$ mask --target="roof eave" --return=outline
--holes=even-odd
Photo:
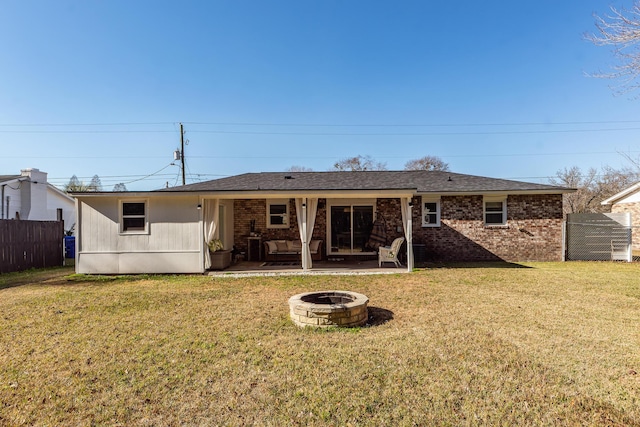
[[[130,198],[141,197],[194,196],[213,197],[228,199],[259,198],[278,198],[313,197],[324,198],[339,197],[360,198],[383,197],[395,198],[402,197],[412,197],[416,192],[416,188],[411,189],[377,190],[296,190],[222,190],[194,191],[173,191],[169,190],[141,192],[83,192],[71,193],[72,197],[77,198],[126,197]]]
[[[24,181],[21,176],[18,176],[15,178],[4,181],[0,181],[0,185],[3,186],[4,186],[15,183],[19,183],[20,181]]]
[[[488,194],[499,195],[526,195],[561,194],[573,192],[577,190],[568,188],[524,190],[485,190],[463,191],[419,191],[414,188],[407,188],[403,189],[335,190],[218,190],[196,191],[173,191],[169,190],[138,192],[82,192],[70,193],[73,198],[89,198],[112,197],[129,198],[178,196],[183,197],[192,196],[211,197],[227,199],[268,198],[284,198],[307,197],[330,198],[370,198],[374,197],[385,198],[411,197],[415,195],[432,195],[451,196],[484,195]]]
[[[620,192],[601,202],[601,205],[606,205],[613,204],[619,200],[633,193],[638,190],[640,190],[640,182],[639,182],[624,190]]]
[[[63,197],[69,199],[67,200],[73,201],[73,197],[72,197],[67,193],[61,190],[55,186],[49,183],[47,183],[48,188],[52,190],[57,194]]]
[[[421,191],[417,192],[417,195],[429,194],[447,196],[470,196],[491,194],[496,195],[532,195],[555,194],[562,194],[575,192],[575,189],[565,188],[567,189],[555,189],[517,190],[484,190],[462,191]]]

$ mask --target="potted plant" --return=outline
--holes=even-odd
[[[219,239],[212,239],[208,244],[209,250],[213,253],[219,250],[222,250],[223,248],[223,244],[221,240]]]
[[[213,239],[207,243],[210,251],[211,265],[211,269],[221,270],[226,268],[230,265],[231,261],[231,250],[224,250],[224,245],[220,239]]]

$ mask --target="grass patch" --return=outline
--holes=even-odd
[[[197,276],[152,276],[110,277],[74,276],[68,268],[0,276],[0,424],[79,425],[103,424],[138,425],[453,425],[516,424],[603,425],[640,425],[640,265],[622,263],[531,263],[519,268],[495,268],[491,265],[446,266],[405,275],[379,276],[327,276],[219,279]],[[287,299],[295,293],[342,288],[369,296],[373,326],[353,329],[300,330],[289,321]]]

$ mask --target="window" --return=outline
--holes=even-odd
[[[506,196],[502,197],[484,197],[484,215],[485,225],[505,225],[507,217],[506,200]]]
[[[430,198],[422,197],[422,227],[440,227],[440,198]]]
[[[268,200],[267,203],[267,228],[289,228],[289,200]]]
[[[330,254],[352,255],[352,254],[375,253],[368,245],[372,232],[375,212],[376,199],[327,199],[328,216],[327,239],[329,243]]]
[[[147,210],[145,201],[138,201],[134,202],[121,202],[121,233],[143,233],[147,232]]]

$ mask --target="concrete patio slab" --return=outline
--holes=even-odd
[[[324,261],[314,261],[313,266],[310,270],[304,271],[300,264],[281,264],[258,262],[243,261],[233,264],[225,270],[217,271],[208,271],[204,274],[214,277],[235,277],[268,276],[309,275],[359,275],[382,274],[392,274],[407,273],[406,266],[398,268],[391,264],[384,264],[379,268],[377,260],[355,261],[344,260],[336,261]]]

